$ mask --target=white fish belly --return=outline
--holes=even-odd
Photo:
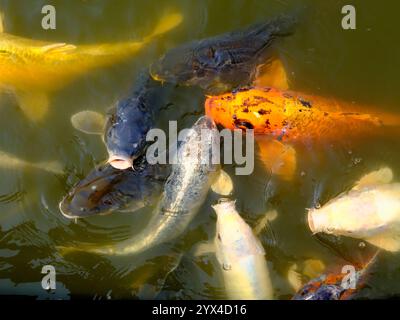
[[[229,270],[222,270],[226,292],[229,299],[236,300],[269,300],[273,299],[273,292],[265,256],[261,255],[248,255],[237,260],[230,265]]]

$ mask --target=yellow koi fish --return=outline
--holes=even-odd
[[[164,17],[157,25],[151,34],[147,36],[141,41],[76,46],[72,44],[62,43],[52,43],[28,39],[5,33],[0,13],[0,86],[14,92],[23,111],[31,120],[36,121],[43,119],[47,113],[49,102],[48,94],[61,88],[78,77],[95,68],[106,67],[125,60],[138,52],[155,37],[160,35],[172,29],[181,23],[183,17],[179,14],[171,14]]]

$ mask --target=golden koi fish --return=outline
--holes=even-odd
[[[32,120],[37,121],[43,119],[48,110],[49,101],[48,94],[59,89],[80,76],[95,68],[106,67],[125,60],[138,52],[155,37],[167,32],[181,23],[183,17],[179,14],[170,14],[161,19],[151,34],[138,41],[77,46],[65,43],[52,43],[28,39],[5,33],[0,14],[0,86],[15,92],[20,106],[25,114]]]

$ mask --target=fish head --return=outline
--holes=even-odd
[[[126,108],[123,113],[115,113],[109,114],[106,122],[104,134],[104,139],[109,156],[108,163],[112,165],[114,168],[122,170],[132,167],[134,162],[143,152],[146,145],[146,134],[149,130],[150,122],[147,124],[147,118],[142,116],[136,112],[135,108]],[[138,121],[137,119],[142,119],[142,121]]]
[[[217,215],[216,237],[215,241],[216,247],[216,253],[218,261],[224,266],[228,265],[241,258],[247,255],[264,255],[265,253],[263,248],[260,242],[254,235],[251,229],[235,209],[235,201],[229,199],[221,198],[218,203],[212,206]]]
[[[112,211],[125,209],[129,206],[132,211],[143,207],[147,187],[150,195],[150,189],[154,187],[146,185],[140,175],[141,171],[136,172],[131,169],[125,170],[120,170],[113,168],[110,164],[101,165],[90,172],[87,177],[77,183],[67,195],[62,200],[59,205],[59,209],[64,216],[70,219],[81,218],[97,215],[103,215],[111,213]]]
[[[150,67],[150,73],[154,80],[188,86],[198,86],[210,92],[215,93],[228,90],[230,88],[225,86],[218,81],[223,70],[226,66],[224,54],[210,45],[194,45],[190,43],[176,48],[169,51]]]
[[[329,234],[347,236],[355,238],[367,238],[382,227],[382,222],[381,217],[378,213],[376,200],[374,192],[351,192],[338,197],[320,208],[308,210],[308,223],[310,228],[313,233],[323,232]]]

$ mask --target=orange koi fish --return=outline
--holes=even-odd
[[[295,141],[301,139],[337,139],[351,135],[367,133],[375,128],[382,126],[383,122],[373,115],[350,111],[346,105],[319,97],[309,96],[294,92],[276,89],[269,87],[252,87],[238,90],[234,92],[221,95],[208,97],[205,104],[206,114],[213,119],[217,124],[230,129],[254,129],[255,135],[268,135],[283,141]]]

